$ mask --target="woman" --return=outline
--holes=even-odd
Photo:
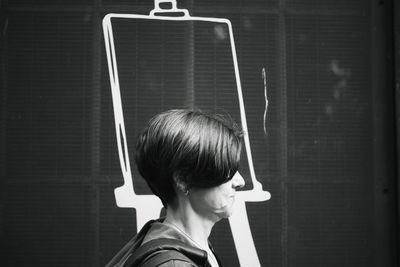
[[[134,238],[119,252],[107,266],[210,266],[215,267],[221,265],[210,244],[208,238],[215,223],[222,219],[231,216],[236,190],[244,186],[244,181],[238,171],[241,148],[241,133],[236,125],[232,120],[217,115],[211,116],[198,111],[182,110],[170,110],[154,116],[139,137],[136,149],[135,160],[139,171],[155,195],[160,198],[166,210],[166,217],[158,220],[148,222]]]

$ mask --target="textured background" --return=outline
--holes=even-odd
[[[189,9],[192,15],[229,18],[233,26],[256,174],[263,187],[272,193],[271,201],[247,204],[251,227],[262,266],[395,266],[398,234],[396,194],[395,156],[394,67],[392,30],[398,35],[398,27],[393,28],[392,1],[336,0],[248,0],[244,1],[178,0],[178,6]],[[103,266],[136,231],[135,211],[116,207],[113,190],[123,183],[116,146],[111,96],[101,22],[104,15],[111,12],[146,14],[154,7],[151,0],[102,0],[70,1],[30,0],[1,1],[0,152],[0,251],[2,266]],[[149,25],[139,25],[134,31],[131,25],[120,25],[120,36],[132,34],[127,40],[130,46],[121,46],[121,77],[129,90],[124,98],[130,135],[134,136],[140,125],[150,115],[179,103],[237,114],[236,95],[223,30],[191,35],[175,29],[155,27],[159,34]],[[211,239],[225,266],[239,266],[228,224],[225,220],[216,226]],[[266,134],[263,129],[264,91],[261,73],[263,68],[267,69],[269,105]],[[160,47],[161,51],[168,51],[168,46],[184,52],[180,59],[168,53],[155,57],[145,52],[158,42],[166,45]],[[135,185],[141,194],[149,192],[143,182],[136,180]]]

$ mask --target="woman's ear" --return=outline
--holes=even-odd
[[[183,193],[184,195],[188,195],[189,191],[188,185],[187,184],[182,178],[182,176],[176,173],[173,175],[173,179],[176,187],[178,191]]]

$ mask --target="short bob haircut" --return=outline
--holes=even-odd
[[[140,174],[144,178],[154,194],[161,199],[165,207],[169,204],[173,204],[176,196],[175,189],[178,183],[185,185],[185,189],[196,188],[210,188],[224,183],[230,180],[239,168],[242,133],[236,123],[229,116],[211,115],[198,111],[176,109],[163,112],[153,117],[139,136],[136,149],[135,160]]]

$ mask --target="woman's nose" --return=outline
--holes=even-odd
[[[245,184],[245,182],[243,178],[239,172],[237,171],[233,177],[232,180],[232,184],[235,189],[237,189],[242,188]]]

